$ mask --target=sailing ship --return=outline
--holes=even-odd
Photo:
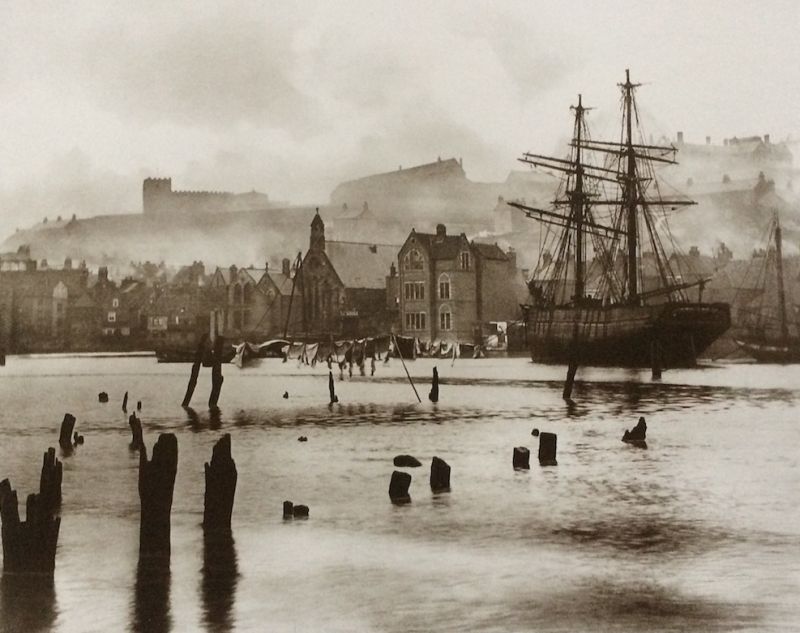
[[[541,209],[518,202],[508,203],[548,227],[537,266],[529,281],[532,303],[523,307],[527,341],[533,361],[594,365],[662,368],[694,365],[699,354],[731,326],[729,304],[702,302],[702,290],[709,278],[693,278],[681,269],[681,258],[669,261],[663,239],[673,239],[666,223],[669,211],[696,203],[681,196],[662,197],[655,171],[655,163],[675,163],[676,147],[647,144],[641,131],[634,93],[639,84],[632,84],[628,70],[622,89],[622,130],[618,141],[596,141],[591,139],[580,94],[574,110],[574,126],[568,159],[525,153],[521,162],[565,174],[550,209]],[[686,291],[698,286],[698,300],[692,301]],[[680,252],[672,240],[673,252]]]
[[[779,216],[776,211],[769,227],[768,246],[763,258],[753,259],[760,262],[756,272],[756,286],[757,296],[746,306],[740,310],[742,325],[741,331],[733,337],[740,349],[759,362],[772,363],[793,363],[800,362],[800,338],[795,327],[795,333],[790,333],[790,325],[787,315],[787,295],[785,287],[782,233]]]

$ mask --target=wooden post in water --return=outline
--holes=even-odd
[[[183,407],[188,407],[196,387],[197,381],[205,350],[205,345],[208,337],[204,334],[200,338],[196,352],[191,371],[190,377],[182,404]]]
[[[657,380],[662,378],[662,352],[660,342],[657,340],[653,340],[650,347],[651,361],[652,379]]]
[[[128,391],[126,391],[123,398],[122,407],[122,412],[127,413],[128,393]]]
[[[562,398],[565,400],[570,400],[574,383],[575,377],[578,367],[577,361],[573,360],[570,360],[568,368],[567,375],[562,394]]]
[[[3,569],[7,572],[22,572],[53,573],[55,566],[55,557],[61,519],[55,515],[61,499],[62,465],[55,455],[55,449],[49,448],[43,458],[39,494],[29,494],[26,503],[26,520],[20,522],[17,493],[12,489],[9,479],[4,479],[0,484],[0,516],[2,524]]]
[[[330,404],[338,403],[338,398],[335,393],[335,389],[333,376],[332,371],[329,371],[329,379],[328,383],[329,389]]]
[[[72,442],[73,432],[76,420],[74,416],[69,413],[65,413],[60,429],[59,444],[64,451],[71,451],[73,447]]]
[[[129,417],[129,424],[132,435],[132,439],[130,445],[131,450],[140,450],[144,448],[143,434],[140,420],[139,420],[134,412]]]
[[[433,492],[442,492],[449,491],[450,487],[450,478],[451,468],[445,461],[435,455],[432,459],[430,474],[430,485]]]
[[[438,372],[437,367],[433,368],[432,384],[431,389],[429,393],[429,397],[430,401],[435,403],[438,402],[439,391],[439,387]]]
[[[222,373],[222,353],[224,342],[224,337],[218,335],[214,342],[213,352],[212,356],[213,360],[212,369],[212,387],[208,402],[209,408],[216,408],[217,406],[222,386],[224,379]]]
[[[213,447],[211,463],[205,463],[205,487],[203,527],[205,532],[229,532],[231,528],[231,518],[237,481],[237,469],[231,455],[231,435],[226,433]]]
[[[170,553],[170,517],[178,457],[178,447],[176,435],[170,434],[160,434],[154,447],[152,459],[148,461],[146,447],[142,446],[140,453],[139,478],[139,490],[141,511],[140,520],[140,562],[143,557],[157,557],[164,558],[168,561]]]

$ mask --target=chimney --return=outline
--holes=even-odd
[[[103,266],[98,268],[98,280],[100,281],[107,282],[108,280],[108,268],[105,266]]]
[[[397,270],[396,266],[394,262],[393,261],[390,267],[390,277],[393,278],[397,276]]]
[[[682,131],[678,131],[677,134],[677,143],[682,144],[683,144],[684,140],[683,132]]]
[[[437,224],[436,229],[436,233],[437,239],[444,239],[446,236],[446,227],[445,225],[440,223],[441,224]]]
[[[269,261],[267,260],[265,260],[265,265],[264,263],[265,269],[265,273],[268,273],[269,271]]]
[[[765,134],[764,137],[764,143],[766,144],[770,144],[770,134]]]
[[[282,274],[287,277],[290,277],[290,261],[288,258],[284,258],[283,260],[282,258]]]
[[[711,138],[710,136],[706,136],[706,144],[709,145],[711,144]]]
[[[237,273],[237,269],[236,265],[232,264],[229,268],[231,280],[232,283]]]
[[[71,270],[72,268],[72,261],[70,257],[66,257],[64,263],[64,270]]]

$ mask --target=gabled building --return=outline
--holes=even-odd
[[[519,319],[519,304],[527,292],[521,273],[516,269],[516,258],[513,250],[506,253],[495,244],[486,244],[469,241],[465,234],[448,235],[444,224],[438,224],[436,234],[418,233],[413,229],[398,254],[398,281],[400,330],[402,334],[428,340],[441,340],[471,342],[480,340],[485,333],[491,331],[490,323]]]
[[[264,268],[237,268],[234,264],[227,269],[217,268],[210,281],[210,287],[221,292],[224,297],[222,330],[230,337],[248,339],[281,335],[286,327],[293,283],[289,259],[283,259],[280,272],[271,270],[267,261]]]
[[[298,323],[302,331],[313,336],[341,336],[358,337],[388,332],[391,326],[391,312],[387,307],[386,278],[396,258],[398,246],[363,242],[326,241],[324,223],[318,212],[312,220],[308,250],[303,259],[298,275],[298,286],[302,299],[302,310],[299,320],[293,314],[293,322]]]

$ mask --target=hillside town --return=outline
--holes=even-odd
[[[461,159],[439,159],[432,163],[344,182],[333,191],[329,205],[321,207],[276,207],[263,193],[187,192],[173,190],[171,179],[145,179],[142,189],[143,214],[48,221],[10,236],[3,245],[10,251],[0,254],[0,335],[5,353],[100,351],[146,351],[190,346],[211,327],[233,342],[259,342],[278,337],[311,340],[376,336],[392,333],[429,342],[460,342],[508,351],[523,351],[523,312],[534,299],[550,254],[537,249],[543,230],[506,201],[537,200],[546,203],[556,185],[553,176],[542,170],[512,173],[504,183],[473,183],[466,178]],[[722,209],[737,226],[756,228],[769,211],[792,204],[792,155],[786,143],[772,144],[769,138],[726,139],[723,145],[690,145],[679,132],[675,142],[686,160],[670,174],[710,212]],[[689,244],[689,252],[672,251],[669,264],[688,281],[703,280],[697,291],[701,299],[731,303],[734,317],[757,295],[747,272],[753,259],[768,257],[766,250],[734,248],[718,238],[712,248]],[[145,255],[161,242],[171,241],[177,254],[184,240],[205,257],[182,263],[173,258],[122,260],[132,243]],[[645,249],[641,254],[644,290],[659,277],[655,257]],[[788,248],[786,263],[791,287],[800,283],[800,258]],[[787,216],[785,235],[797,242],[797,225]],[[724,356],[733,347],[723,339],[713,350]],[[719,170],[714,186],[707,179]]]

